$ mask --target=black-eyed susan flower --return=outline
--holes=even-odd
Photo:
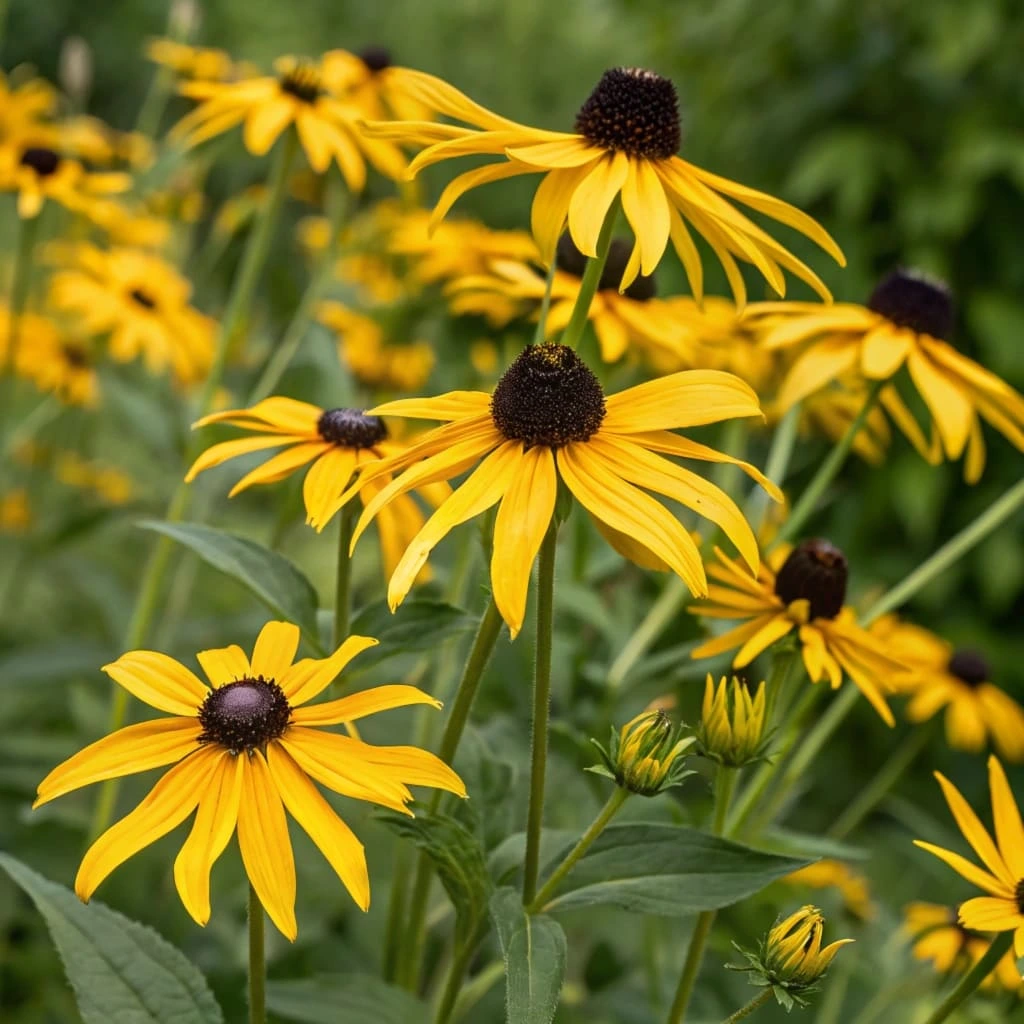
[[[43,79],[35,78],[20,82],[12,87],[10,80],[4,72],[0,71],[0,145],[8,146],[27,135],[37,132],[54,113],[58,105],[58,94],[56,89]]]
[[[403,599],[436,544],[454,527],[500,503],[495,520],[491,578],[495,602],[514,636],[522,626],[532,565],[553,517],[561,480],[615,550],[643,567],[677,572],[694,594],[706,593],[706,577],[696,543],[678,519],[646,490],[679,502],[719,525],[755,571],[760,560],[753,531],[731,498],[701,476],[660,456],[665,455],[738,465],[778,500],[781,492],[753,466],[672,433],[672,429],[761,414],[755,393],[735,377],[714,371],[691,371],[653,380],[607,398],[594,374],[569,347],[553,344],[528,346],[503,374],[492,394],[461,390],[430,399],[397,400],[375,407],[373,414],[447,421],[398,455],[366,469],[360,484],[403,469],[365,508],[352,543],[382,509],[424,481],[447,480],[475,466],[471,474],[434,513],[407,548],[389,583],[388,600],[393,610]]]
[[[839,939],[822,948],[825,921],[817,907],[805,905],[785,919],[778,920],[760,944],[756,953],[740,949],[748,962],[748,966],[736,968],[751,973],[753,985],[771,987],[779,1003],[789,1009],[793,1004],[806,1005],[804,996],[814,991],[827,972],[839,950],[854,939]]]
[[[595,740],[591,741],[600,753],[602,763],[587,770],[614,779],[617,785],[632,793],[645,796],[652,796],[678,785],[695,772],[686,769],[686,756],[697,740],[694,736],[682,736],[682,726],[673,723],[663,709],[650,709],[636,716],[617,731],[613,728],[608,749]]]
[[[989,661],[981,652],[968,648],[958,648],[922,627],[888,616],[872,626],[872,631],[911,670],[894,680],[900,692],[910,696],[905,713],[911,722],[923,722],[944,711],[946,738],[952,748],[978,754],[990,741],[1002,759],[1014,762],[1024,761],[1024,708],[993,681]]]
[[[716,687],[711,675],[707,674],[701,717],[696,733],[701,753],[727,767],[739,768],[758,760],[764,753],[766,745],[765,726],[766,703],[765,696],[765,682],[761,682],[753,695],[745,683],[733,676],[731,683],[724,676]]]
[[[421,72],[401,69],[406,90],[436,111],[471,127],[418,122],[372,123],[366,130],[378,137],[424,148],[409,165],[410,175],[445,159],[476,155],[500,156],[501,160],[461,174],[446,187],[433,213],[439,221],[462,194],[479,185],[524,174],[544,174],[533,201],[532,228],[544,261],[549,262],[565,225],[582,253],[594,258],[605,217],[618,197],[637,241],[619,286],[626,289],[640,274],[652,274],[671,239],[685,269],[695,298],[703,295],[703,268],[688,224],[707,241],[722,264],[738,302],[742,305],[747,292],[736,259],[753,264],[778,294],[785,294],[784,268],[803,280],[828,300],[829,293],[817,275],[729,202],[737,201],[810,237],[842,264],[844,259],[836,243],[812,218],[780,200],[708,172],[677,157],[681,131],[676,90],[669,80],[646,69],[621,67],[607,70],[580,110],[572,133],[534,129],[491,113],[443,81]]]
[[[890,380],[904,365],[932,420],[934,445],[926,445],[923,454],[955,460],[965,455],[964,476],[971,483],[978,481],[985,465],[985,444],[979,420],[985,420],[1019,449],[1024,451],[1024,397],[994,374],[959,352],[950,343],[954,322],[952,297],[945,285],[917,272],[898,270],[881,280],[865,306],[846,302],[825,308],[811,304],[764,304],[763,310],[772,316],[772,324],[763,331],[762,342],[768,349],[795,349],[799,351],[780,390],[779,401],[783,410],[830,383],[834,378],[853,371],[869,382]],[[883,402],[896,424],[920,450],[920,430],[909,413],[899,413]]]
[[[171,369],[179,382],[192,383],[203,378],[213,359],[215,322],[190,305],[191,285],[172,265],[155,255],[142,250],[122,248],[104,250],[82,243],[66,253],[69,265],[53,274],[50,285],[50,301],[56,310],[76,317],[82,331],[95,336],[106,335],[109,354],[117,362],[129,362],[141,357],[150,372],[157,373]]]
[[[416,704],[441,705],[411,685],[384,686],[312,705],[354,656],[378,642],[370,637],[350,636],[329,658],[294,660],[299,644],[299,628],[286,622],[269,622],[262,628],[250,658],[236,645],[197,654],[210,686],[172,658],[154,651],[132,651],[103,668],[106,674],[135,697],[173,716],[128,726],[90,745],[53,770],[39,785],[35,807],[91,783],[173,765],[137,808],[106,831],[86,852],[75,881],[75,892],[86,902],[113,869],[196,813],[192,829],[174,864],[174,881],[187,912],[203,926],[210,918],[209,872],[236,830],[243,863],[252,886],[275,925],[292,941],[298,934],[294,910],[296,875],[285,813],[286,809],[316,843],[360,908],[369,908],[370,886],[363,847],[314,785],[314,780],[336,792],[405,813],[412,798],[408,785],[426,785],[466,796],[462,781],[447,765],[428,752],[409,746],[376,746],[322,729],[389,709]]]
[[[215,444],[198,456],[184,479],[190,483],[199,473],[242,455],[277,448],[285,449],[242,477],[229,492],[230,498],[254,485],[276,482],[308,466],[302,488],[308,524],[322,530],[339,509],[338,499],[359,469],[379,460],[398,456],[407,447],[390,439],[387,426],[380,417],[349,408],[327,409],[285,397],[270,397],[247,409],[228,410],[208,415],[194,424],[196,428],[218,423],[242,427],[253,435]],[[424,524],[424,515],[411,495],[403,494],[402,499],[387,509],[377,523],[385,572],[390,576],[407,546]],[[380,493],[389,479],[384,475],[359,488],[365,504]],[[417,492],[435,504],[449,493],[445,484],[419,487]]]
[[[391,53],[385,46],[371,45],[353,53],[345,50],[334,50],[324,53],[321,59],[324,81],[331,92],[342,97],[353,106],[368,120],[386,120],[391,119],[419,121],[428,120],[433,113],[428,105],[415,98],[405,87],[402,71],[394,66]]]
[[[715,582],[709,588],[708,601],[691,607],[690,613],[708,618],[748,620],[699,646],[691,654],[696,658],[710,657],[738,648],[732,666],[741,669],[774,643],[796,631],[805,668],[813,683],[827,677],[833,689],[840,687],[845,672],[889,726],[895,722],[884,695],[892,690],[891,676],[907,668],[887,652],[876,638],[857,625],[853,610],[844,606],[849,566],[842,552],[826,540],[806,540],[793,548],[778,547],[752,578],[738,563],[716,548],[717,561],[709,566],[709,574]]]
[[[991,945],[991,936],[968,929],[959,923],[956,908],[918,901],[904,907],[904,920],[902,929],[911,940],[911,954],[917,960],[928,963],[940,974],[957,976],[967,973],[985,956]],[[1024,984],[1016,967],[1016,959],[1009,949],[979,986],[982,990],[995,991],[1001,990],[1024,994]]]
[[[871,900],[869,882],[865,875],[852,869],[849,865],[842,861],[829,858],[824,858],[785,876],[783,882],[796,887],[805,887],[815,889],[835,889],[841,897],[846,910],[860,920],[871,920],[875,915],[875,909]]]
[[[154,38],[146,42],[145,53],[149,60],[171,71],[182,78],[203,81],[228,81],[237,77],[239,69],[228,53],[220,49],[193,46],[176,40],[165,38]]]
[[[958,907],[959,922],[969,929],[988,932],[1014,931],[1014,948],[1017,958],[1024,956],[1024,827],[1004,770],[994,754],[988,761],[990,793],[995,827],[995,841],[963,796],[941,773],[935,772],[948,805],[961,832],[985,867],[979,867],[959,854],[920,840],[913,840],[916,845],[938,857],[969,882],[986,892],[986,896],[971,898]]]
[[[243,141],[250,154],[265,155],[283,132],[293,124],[311,168],[322,174],[335,161],[352,192],[362,191],[366,180],[366,160],[390,178],[402,178],[406,163],[399,149],[389,142],[364,137],[355,124],[359,112],[328,91],[319,62],[286,57],[275,62],[276,76],[261,76],[228,83],[201,81],[184,83],[179,91],[200,104],[173,128],[171,135],[190,147],[243,124]]]

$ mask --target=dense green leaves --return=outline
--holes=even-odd
[[[627,824],[608,827],[569,875],[548,908],[553,909],[592,905],[610,905],[634,912],[670,916],[681,916],[724,907],[746,898],[781,877],[807,864],[809,860],[761,852],[694,829],[658,824]]]
[[[151,929],[129,919],[99,903],[83,904],[70,890],[44,878],[11,856],[0,853],[0,864],[14,882],[28,894],[44,918],[63,960],[84,1024],[221,1024],[223,1016],[202,975],[182,954]]]
[[[189,548],[208,564],[241,582],[269,607],[272,613],[300,626],[307,640],[315,648],[323,654],[317,631],[316,615],[318,603],[316,592],[308,580],[289,559],[250,540],[208,526],[147,520],[138,525],[167,536]]]
[[[322,976],[291,981],[270,982],[267,991],[267,1007],[270,1012],[288,1020],[309,1024],[415,1024],[428,1019],[427,1006],[406,991],[387,984],[372,975],[355,973]]]
[[[530,916],[526,914],[518,890],[506,887],[495,891],[490,904],[491,914],[498,935],[506,970],[506,1019],[509,1024],[548,1024],[554,1017],[565,972],[566,958],[566,938],[558,922],[543,914]]]

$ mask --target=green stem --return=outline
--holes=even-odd
[[[399,844],[395,856],[392,873],[393,879],[389,898],[388,915],[386,925],[383,958],[383,975],[386,982],[392,983],[397,976],[402,933],[412,865],[412,852],[408,844]]]
[[[570,319],[560,339],[561,344],[573,349],[577,348],[587,322],[590,308],[608,257],[615,225],[618,215],[618,204],[616,201],[609,210],[604,221],[597,244],[597,255],[588,259]]]
[[[766,987],[762,992],[755,997],[747,1004],[726,1019],[722,1024],[733,1024],[750,1016],[758,1009],[769,1001],[772,995],[772,991],[771,987]]]
[[[352,565],[350,553],[351,540],[355,522],[356,502],[349,502],[339,513],[339,522],[333,636],[333,649],[337,649],[348,635],[351,610],[351,575]]]
[[[269,194],[260,217],[249,237],[241,265],[222,319],[213,362],[198,402],[198,413],[201,417],[211,410],[223,374],[230,341],[251,304],[261,271],[268,255],[275,225],[286,193],[288,173],[297,149],[297,141],[294,130],[290,130],[279,146],[269,180]],[[154,545],[146,565],[123,645],[125,651],[137,650],[145,642],[157,610],[161,588],[174,548],[171,537],[161,536]],[[121,780],[109,779],[102,784],[90,827],[90,842],[109,826]],[[167,522],[181,521],[187,512],[191,495],[190,487],[182,481],[172,496],[164,517]],[[115,686],[107,732],[114,732],[123,725],[128,708],[128,693]],[[195,436],[188,447],[187,458],[197,454],[203,442]]]
[[[987,952],[961,980],[954,990],[927,1019],[923,1024],[939,1024],[947,1019],[954,1010],[967,1000],[987,977],[1009,949],[1013,940],[1013,931],[1008,931],[998,935],[993,941]]]
[[[789,541],[799,534],[806,521],[814,511],[822,495],[838,474],[851,450],[856,437],[876,403],[880,392],[886,381],[877,381],[872,384],[860,410],[840,440],[822,464],[802,494],[780,530],[775,543]]]
[[[557,267],[557,251],[553,256],[546,275],[545,286],[533,339],[533,344],[540,344],[544,342],[546,334],[546,324],[550,307],[553,282]]]
[[[538,571],[535,667],[530,790],[526,835],[523,887],[523,906],[529,906],[535,899],[540,863],[540,845],[542,826],[547,754],[553,632],[554,583],[557,542],[557,524],[553,522],[549,528],[541,547],[538,560]]]
[[[600,812],[572,849],[543,885],[526,909],[529,914],[538,913],[546,906],[560,882],[566,877],[600,835],[630,794],[629,790],[617,785]]]
[[[462,988],[457,999],[452,1016],[452,1021],[460,1021],[505,974],[505,966],[503,961],[499,959],[490,963],[473,977]]]
[[[667,1024],[681,1024],[689,1004],[704,956],[706,944],[716,916],[716,911],[704,911],[698,916],[689,945],[676,992],[667,1020]],[[719,769],[716,780],[714,809],[711,830],[714,835],[723,834],[737,774],[734,768],[723,767]]]
[[[613,691],[620,688],[631,670],[644,655],[673,620],[689,599],[690,593],[682,579],[673,573],[668,578],[660,594],[645,617],[626,643],[609,669],[607,685]]]
[[[764,472],[766,476],[780,487],[783,486],[797,436],[802,406],[798,403],[789,409],[777,426],[772,439]],[[763,522],[769,505],[770,498],[762,488],[755,487],[748,502],[746,511],[748,520]]]
[[[462,988],[462,983],[483,936],[483,929],[478,929],[467,937],[453,957],[434,1018],[434,1024],[448,1024]]]
[[[265,987],[266,973],[264,933],[265,929],[264,909],[253,887],[250,884],[248,904],[249,950],[248,986],[249,990],[249,1024],[265,1024],[266,1019],[265,1000]]]
[[[933,735],[934,725],[939,719],[933,719],[931,724],[918,726],[884,763],[878,771],[852,802],[848,804],[826,833],[829,838],[843,840],[867,817],[889,792],[910,765],[925,748]]]
[[[477,634],[463,673],[442,738],[438,754],[446,763],[451,764],[466,724],[485,668],[500,633],[502,618],[492,597],[481,619]],[[410,904],[408,923],[405,933],[406,938],[398,966],[402,983],[411,991],[417,987],[425,935],[425,918],[432,874],[431,862],[424,852],[419,855]],[[436,789],[429,805],[430,814],[439,809],[442,793]]]

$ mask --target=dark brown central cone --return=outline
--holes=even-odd
[[[957,649],[950,659],[947,668],[948,672],[972,688],[976,688],[991,679],[991,670],[987,659],[980,652],[970,649]]]
[[[323,93],[321,77],[317,68],[309,63],[298,63],[280,77],[280,87],[285,92],[308,104],[314,103]]]
[[[615,238],[611,243],[607,260],[598,283],[598,291],[617,290],[632,252],[632,243],[625,239]],[[560,238],[557,251],[557,268],[582,279],[588,259],[577,247],[569,234],[565,233]],[[656,296],[656,284],[654,274],[646,276],[639,275],[623,293],[627,297],[636,301],[646,301]]]
[[[131,298],[138,304],[147,309],[153,310],[157,304],[156,300],[143,288],[135,288],[130,293]]]
[[[371,448],[388,437],[388,429],[380,417],[365,414],[362,410],[346,408],[337,408],[324,411],[318,420],[317,429],[323,439],[331,443],[351,448]]]
[[[945,284],[918,272],[899,268],[881,280],[874,290],[867,304],[870,309],[897,325],[938,339],[950,340],[953,330],[954,310],[951,292]]]
[[[390,51],[386,47],[380,46],[370,46],[361,50],[357,55],[371,72],[378,72],[392,65],[392,59]]]
[[[199,738],[200,743],[215,743],[234,753],[259,749],[283,734],[290,720],[291,708],[280,686],[275,681],[260,676],[253,678],[244,678],[213,689],[202,703],[198,717],[203,730]]]
[[[20,165],[28,167],[41,177],[47,177],[55,173],[60,165],[61,159],[58,153],[51,149],[43,147],[29,147],[21,154]]]
[[[802,542],[793,549],[776,577],[775,592],[787,605],[797,600],[806,599],[810,605],[810,618],[834,619],[839,613],[845,601],[848,572],[846,556],[836,547],[822,538]]]

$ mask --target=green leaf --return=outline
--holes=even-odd
[[[808,864],[812,858],[796,858],[763,852],[693,829],[660,824],[635,824],[609,826],[575,867],[547,909],[556,909],[592,905],[613,905],[630,911],[665,916],[684,916],[731,905],[759,891],[777,879]]]
[[[480,842],[465,826],[449,816],[417,809],[416,818],[410,818],[395,812],[379,811],[377,817],[401,836],[409,839],[425,852],[433,864],[455,910],[457,942],[469,941],[485,918],[492,887],[488,874],[484,851]]]
[[[821,858],[830,858],[845,861],[867,860],[871,855],[870,851],[862,847],[853,846],[841,841],[794,831],[780,827],[774,827],[765,831],[762,837],[762,844],[772,852],[795,857],[804,857],[814,860]]]
[[[247,539],[203,525],[146,520],[137,525],[169,537],[192,550],[206,563],[239,581],[265,603],[274,614],[299,626],[311,646],[321,655],[325,654],[317,630],[317,615],[318,599],[315,589],[305,576],[290,560]]]
[[[386,601],[377,602],[362,609],[353,618],[350,629],[351,633],[376,637],[380,642],[379,646],[360,654],[357,670],[361,671],[396,654],[434,650],[448,638],[464,633],[476,627],[478,619],[461,609],[440,601],[416,599],[404,602],[393,614],[389,609]]]
[[[267,1009],[275,1015],[306,1024],[374,1024],[416,1024],[429,1018],[429,1011],[423,1003],[404,990],[392,986],[369,974],[353,974],[321,975],[310,979],[269,982],[267,990]]]
[[[28,894],[44,918],[64,963],[84,1024],[221,1024],[223,1015],[201,973],[181,953],[150,928],[121,915],[100,903],[83,904],[73,892],[43,877],[9,855],[0,853],[0,866]]]
[[[496,891],[491,899],[490,910],[498,935],[506,971],[506,1024],[550,1024],[556,1011],[566,967],[566,939],[560,924],[544,914],[530,916],[525,913],[519,891],[506,886]]]

